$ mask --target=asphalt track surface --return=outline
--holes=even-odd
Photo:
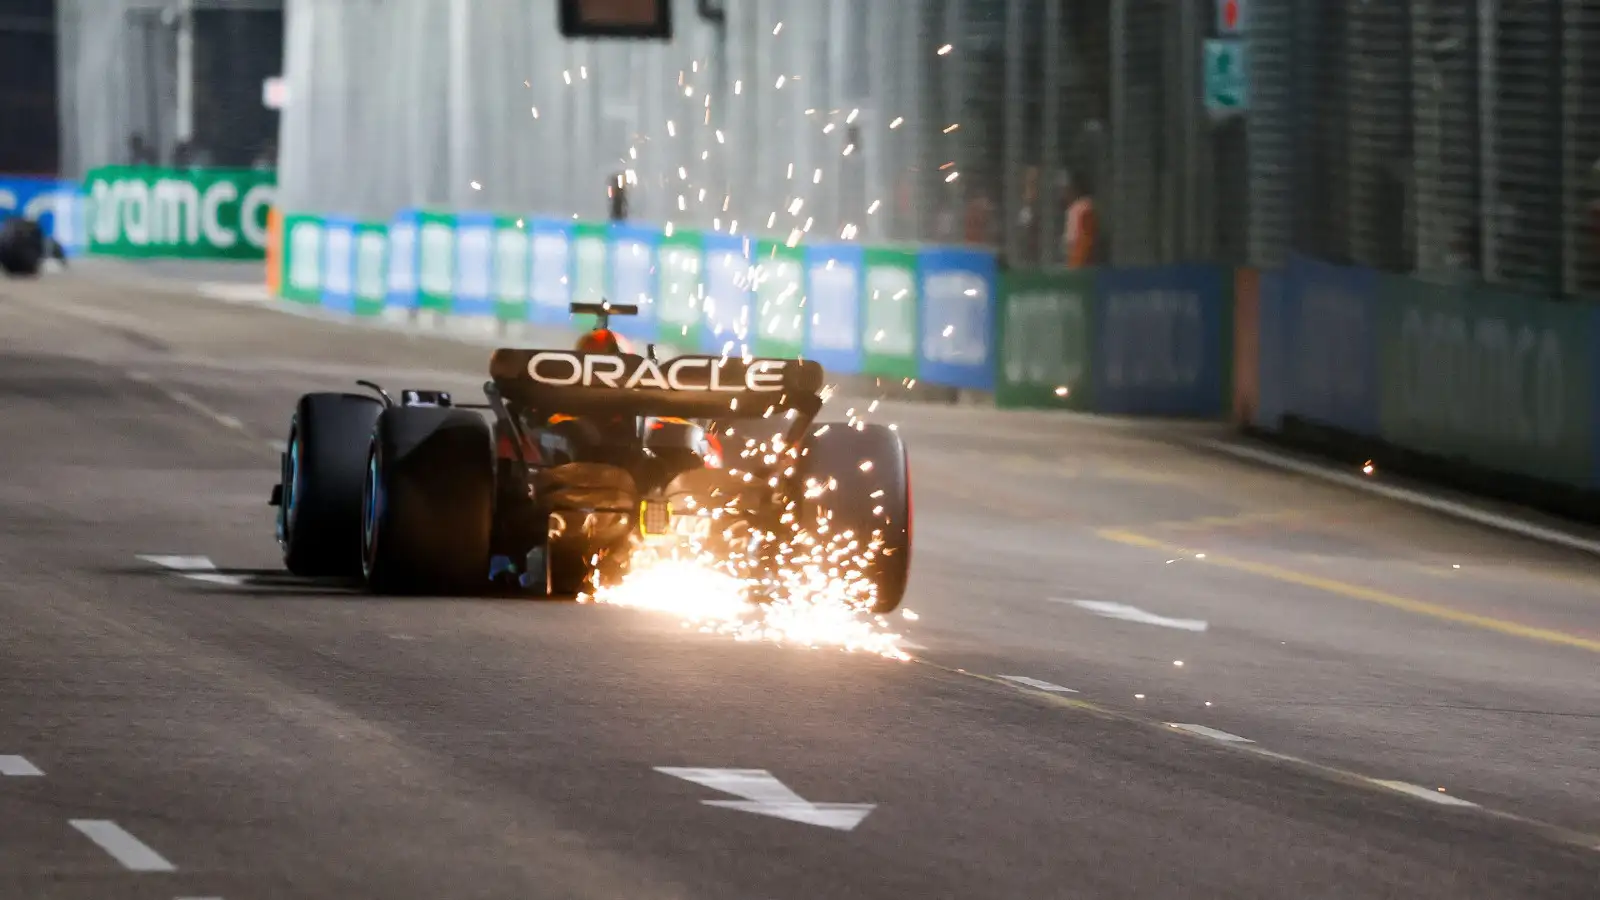
[[[386,599],[281,580],[267,497],[292,402],[301,391],[346,387],[355,376],[470,391],[484,372],[482,347],[325,323],[83,271],[0,286],[0,896],[36,898],[1130,898],[1600,897],[1600,569],[1595,561],[1361,494],[1187,449],[1176,442],[1211,429],[888,403],[877,417],[899,422],[912,449],[918,515],[912,593],[893,625],[917,646],[914,662],[705,636],[658,612],[521,600]],[[658,767],[763,769],[808,801],[875,805],[851,831],[702,803],[736,798]],[[195,581],[140,556],[206,556],[220,571]]]

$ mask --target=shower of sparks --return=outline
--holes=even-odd
[[[580,596],[579,601],[642,609],[678,616],[685,627],[740,640],[868,653],[898,660],[911,659],[885,617],[872,612],[878,587],[866,573],[884,550],[882,531],[864,535],[832,528],[833,512],[825,507],[825,495],[838,488],[837,480],[807,479],[803,499],[810,513],[785,512],[782,526],[785,536],[753,532],[735,516],[722,517],[732,508],[696,510],[714,523],[733,522],[716,536],[665,547],[640,544],[634,548],[627,572],[616,581]],[[751,438],[741,455],[761,468],[744,476],[790,471],[799,454],[777,441],[758,443]],[[913,621],[916,615],[907,611],[903,617]]]
[[[720,71],[693,58],[677,73],[676,90],[669,92],[667,108],[653,126],[641,122],[628,139],[625,183],[641,191],[659,192],[660,216],[672,216],[679,224],[711,222],[711,231],[733,235],[739,231],[738,198],[727,191],[727,174],[719,169],[743,158],[727,156],[731,147],[740,147],[745,135],[730,129],[732,110],[741,108],[747,115],[759,111],[745,103],[762,103],[761,98],[738,99],[771,91],[808,92],[803,75],[791,72],[752,82],[753,91],[745,92],[743,73]],[[796,247],[818,230],[845,242],[864,238],[862,220],[884,211],[882,199],[864,200],[865,206],[842,210],[837,222],[817,217],[818,208],[831,209],[823,182],[830,169],[813,165],[816,159],[834,159],[834,165],[851,165],[858,158],[894,160],[900,151],[887,136],[883,145],[873,144],[870,135],[863,144],[858,122],[874,125],[882,121],[858,108],[810,108],[804,110],[805,133],[793,135],[796,141],[817,140],[820,134],[832,136],[847,128],[840,141],[818,154],[797,156],[783,163],[788,196],[770,198],[772,206],[746,211],[755,225],[765,224],[761,234],[747,234],[745,252],[734,251],[723,264],[735,268],[730,285],[737,290],[756,291],[756,285],[767,280],[753,256],[753,238],[766,237],[778,244]],[[714,318],[717,305],[703,285],[693,290],[692,307],[714,334],[734,336],[724,354],[751,357],[752,327],[775,328],[792,315],[795,328],[805,321],[819,325],[821,316],[805,309],[804,288],[783,289],[789,309],[780,316],[774,310],[748,311],[731,322]],[[888,132],[909,124],[951,135],[963,126],[954,122],[911,122],[892,111],[886,116]],[[568,88],[584,82],[579,90],[596,89],[585,64],[558,71]],[[792,47],[776,44],[787,25],[780,20],[771,26],[774,60],[796,52]],[[938,167],[944,182],[953,184],[960,176],[955,159]],[[530,116],[542,124],[551,118],[548,108],[529,106]],[[660,146],[667,139],[683,140],[686,145],[679,151]],[[952,43],[934,47],[937,56],[944,57],[954,52]],[[654,140],[659,152],[640,163],[642,151],[648,152]],[[891,385],[895,390],[912,390],[914,379]],[[810,182],[796,168],[812,163]],[[852,416],[850,427],[865,428],[864,418]],[[773,97],[768,101],[786,109],[791,102]],[[706,80],[715,77],[723,86],[731,82],[731,92]],[[870,338],[876,343],[887,339],[882,330]],[[901,289],[891,299],[901,301],[909,292]],[[670,236],[676,228],[669,224],[665,232]],[[883,399],[882,379],[878,399]],[[680,329],[688,335],[689,325]],[[851,163],[837,162],[850,157]],[[532,80],[523,83],[532,89]]]

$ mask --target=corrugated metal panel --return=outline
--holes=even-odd
[[[1018,264],[1059,263],[1063,211],[1061,182],[1068,171],[1094,187],[1105,216],[1116,216],[1113,255],[1133,261],[1188,257],[1204,252],[1209,218],[1199,167],[1209,136],[1198,109],[1196,14],[1173,0],[1123,4],[1132,12],[1113,23],[1110,0],[745,0],[728,4],[725,34],[698,18],[692,0],[678,0],[673,43],[568,42],[556,33],[554,0],[291,0],[287,69],[294,102],[284,118],[281,179],[285,207],[383,218],[408,205],[605,217],[607,184],[620,172],[629,179],[630,216],[745,233],[984,243],[1004,247]],[[1112,119],[1122,116],[1125,163],[1113,151]],[[1112,84],[1121,84],[1128,106],[1114,113]]]

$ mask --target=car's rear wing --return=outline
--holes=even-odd
[[[681,356],[662,361],[633,354],[598,354],[558,350],[504,349],[494,352],[490,374],[500,395],[508,402],[543,412],[559,412],[578,415],[652,415],[725,420],[759,418],[794,409],[809,419],[821,409],[825,374],[821,365],[812,360],[702,356]]]

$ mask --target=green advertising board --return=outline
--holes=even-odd
[[[579,222],[574,224],[570,249],[571,256],[572,302],[596,303],[606,299],[608,279],[608,238],[606,225],[599,223]]]
[[[758,357],[793,358],[802,356],[805,331],[804,318],[804,250],[781,242],[762,240],[757,242],[753,268],[755,282],[753,351]]]
[[[324,277],[323,266],[324,227],[321,218],[305,215],[288,215],[282,221],[283,242],[281,292],[284,299],[302,303],[320,303],[322,295]]]
[[[863,374],[898,379],[916,378],[918,371],[918,310],[917,255],[915,250],[867,247],[864,251],[865,269],[865,292],[863,298]]]
[[[1590,414],[1590,312],[1582,305],[1515,296],[1479,288],[1427,284],[1411,278],[1387,275],[1383,280],[1378,341],[1381,357],[1381,434],[1386,441],[1410,449],[1468,461],[1494,470],[1578,485],[1588,483],[1593,425]]]
[[[425,210],[418,215],[418,290],[417,309],[445,313],[451,311],[454,302],[456,257],[456,240],[455,217],[451,214]]]
[[[388,246],[386,225],[360,222],[355,228],[355,271],[352,312],[359,316],[376,316],[382,314],[387,296]]]
[[[531,290],[531,241],[522,219],[498,216],[495,223],[493,254],[493,296],[495,317],[502,321],[525,321],[528,317],[528,306]]]
[[[234,260],[257,260],[265,258],[267,215],[275,200],[275,173],[248,169],[198,169],[186,170],[113,166],[89,170],[83,185],[88,253],[120,257]]]
[[[1092,406],[1091,365],[1092,319],[1094,284],[1092,273],[1065,271],[1003,272],[1000,281],[998,301],[998,325],[999,347],[995,397],[997,406],[1004,408],[1034,407],[1088,409]]]
[[[699,231],[674,230],[671,234],[664,235],[659,246],[656,310],[660,340],[667,344],[684,348],[698,348],[704,331],[705,314],[703,306],[704,291],[702,278],[703,240]]]

